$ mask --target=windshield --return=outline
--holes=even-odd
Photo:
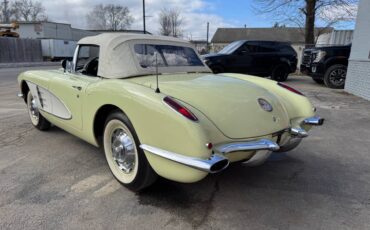
[[[204,66],[202,61],[198,57],[198,56],[192,48],[179,46],[167,45],[142,44],[141,44],[136,44],[134,47],[135,54],[142,68],[155,67],[156,65],[159,67],[169,67],[192,66]]]
[[[217,53],[222,54],[230,54],[234,52],[236,50],[243,44],[244,44],[245,41],[236,41],[231,43],[225,47],[220,51]]]

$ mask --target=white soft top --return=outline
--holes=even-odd
[[[124,78],[143,75],[155,74],[157,70],[153,67],[143,68],[140,64],[134,52],[134,45],[137,44],[171,45],[185,47],[194,48],[191,43],[183,40],[171,37],[142,34],[114,33],[103,33],[98,35],[86,37],[82,39],[77,43],[80,45],[95,45],[99,46],[99,57],[98,76],[106,78]],[[168,73],[191,72],[212,72],[207,66],[203,65],[204,66],[194,66],[158,67],[158,72],[161,74]],[[200,58],[196,51],[198,58]]]

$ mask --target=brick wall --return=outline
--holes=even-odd
[[[350,60],[348,68],[345,90],[350,93],[364,98],[368,100],[370,100],[370,61],[360,61]]]

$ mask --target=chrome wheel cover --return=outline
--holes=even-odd
[[[31,95],[33,94],[29,93],[28,100],[27,99],[28,110],[31,120],[31,121],[34,125],[38,125],[40,116],[39,109],[38,110],[36,99]]]
[[[121,170],[126,173],[130,173],[133,169],[135,167],[136,159],[136,149],[135,147],[133,138],[129,135],[122,128],[118,128],[113,131],[111,138],[111,147],[112,157],[113,159]]]
[[[132,183],[135,179],[138,173],[139,163],[137,147],[133,135],[128,127],[121,121],[117,119],[112,119],[107,123],[105,127],[103,140],[104,142],[104,150],[107,161],[110,168],[113,174],[121,183],[128,184]]]

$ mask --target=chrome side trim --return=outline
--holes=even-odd
[[[299,127],[294,127],[289,129],[291,130],[289,131],[291,135],[299,138],[304,138],[308,136],[307,130],[306,132],[303,128]]]
[[[203,171],[210,173],[215,173],[221,171],[226,168],[229,164],[229,160],[226,158],[216,154],[211,155],[209,159],[203,159],[186,156],[176,153],[168,151],[158,148],[144,144],[140,144],[140,148],[149,152],[156,155],[175,162],[194,168]]]
[[[216,151],[221,153],[224,154],[232,152],[241,151],[245,151],[266,150],[275,151],[280,148],[278,144],[274,142],[267,139],[262,139],[257,141],[237,142],[233,143],[229,143],[222,145],[214,147]]]
[[[21,98],[25,98],[24,97],[23,93],[19,93],[18,92],[17,97]]]
[[[310,125],[314,125],[319,126],[323,125],[325,119],[318,116],[314,116],[314,117],[307,118],[302,122],[305,124]]]

